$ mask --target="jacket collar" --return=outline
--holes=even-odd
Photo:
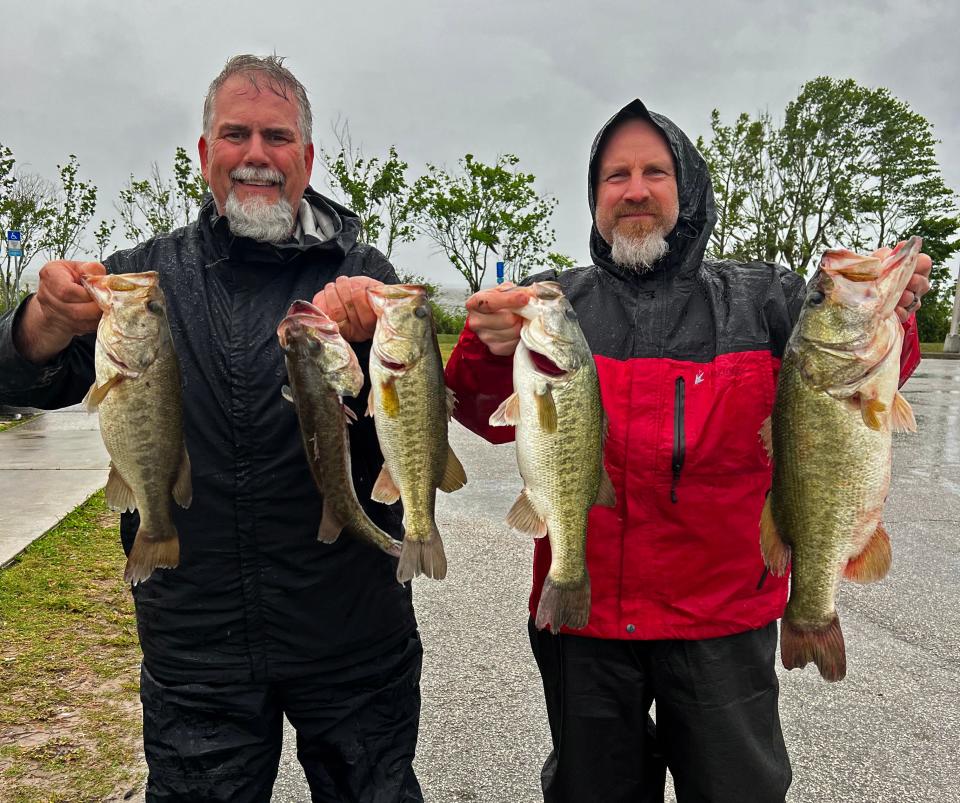
[[[360,225],[358,216],[347,208],[308,187],[303,196],[310,206],[333,223],[333,234],[329,239],[319,242],[309,237],[301,244],[292,235],[288,243],[266,243],[235,235],[230,231],[227,219],[218,213],[214,199],[209,194],[205,197],[198,216],[198,224],[203,244],[218,259],[228,258],[233,261],[285,264],[295,262],[306,256],[322,256],[326,258],[341,259],[354,248],[358,240]]]

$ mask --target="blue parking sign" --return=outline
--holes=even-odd
[[[8,242],[20,242],[22,238],[22,234],[20,231],[12,230],[7,230],[7,238]]]

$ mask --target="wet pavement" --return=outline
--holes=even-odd
[[[825,684],[813,668],[781,673],[781,719],[795,774],[789,803],[851,802],[960,801],[955,765],[960,733],[960,437],[960,360],[925,360],[904,390],[917,416],[920,433],[895,437],[894,480],[884,517],[895,549],[890,576],[871,586],[842,585],[838,604],[848,651],[848,677],[839,684]],[[539,680],[526,640],[525,624],[532,544],[501,524],[520,487],[512,445],[493,447],[454,424],[451,440],[470,477],[469,486],[451,495],[440,494],[438,520],[450,562],[449,578],[440,583],[419,579],[415,585],[415,598],[425,649],[421,730],[416,768],[429,803],[526,803],[541,800],[537,774],[550,745]],[[0,434],[0,481],[7,501],[0,522],[0,560],[52,525],[105,482],[107,461],[94,416],[75,411],[48,414]],[[296,759],[294,737],[289,728],[273,801],[309,801],[309,792]]]
[[[6,564],[34,540],[56,524],[65,516],[105,484],[110,461],[100,437],[97,417],[77,407],[46,413],[0,433],[0,487],[3,491],[3,512],[0,518],[0,566]]]
[[[844,583],[838,601],[848,652],[848,677],[838,684],[823,683],[814,667],[786,672],[780,668],[782,724],[795,773],[788,803],[903,803],[907,801],[960,801],[956,759],[960,736],[960,376],[960,361],[926,360],[904,389],[917,414],[919,434],[896,436],[893,485],[886,510],[886,525],[893,541],[894,561],[889,577],[868,587]],[[451,439],[471,478],[465,489],[440,498],[438,521],[450,560],[449,577],[441,583],[417,580],[415,598],[425,649],[421,730],[416,768],[428,803],[533,803],[540,800],[538,772],[550,746],[539,679],[526,639],[526,608],[532,547],[529,541],[508,531],[502,522],[519,489],[513,447],[489,445],[455,425]],[[273,801],[309,801],[309,794],[297,761],[290,728]]]

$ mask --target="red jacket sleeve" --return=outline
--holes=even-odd
[[[447,386],[455,392],[456,404],[453,415],[461,424],[492,443],[505,443],[514,440],[514,427],[490,427],[489,417],[513,391],[512,368],[513,358],[494,355],[466,325],[446,365],[445,378]]]
[[[904,322],[904,340],[902,346],[900,364],[900,378],[899,383],[901,387],[911,376],[921,360],[919,337],[915,313]]]

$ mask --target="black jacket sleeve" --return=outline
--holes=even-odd
[[[765,315],[769,328],[773,353],[778,357],[782,356],[793,329],[799,317],[806,294],[806,285],[803,278],[795,272],[784,267],[767,263],[774,269],[775,275],[770,287],[765,304]]]
[[[92,334],[74,338],[68,347],[47,364],[37,366],[24,358],[16,349],[13,338],[14,328],[31,296],[26,299],[14,310],[0,316],[0,403],[45,409],[54,409],[68,406],[80,402],[94,380],[94,354],[95,336]]]

